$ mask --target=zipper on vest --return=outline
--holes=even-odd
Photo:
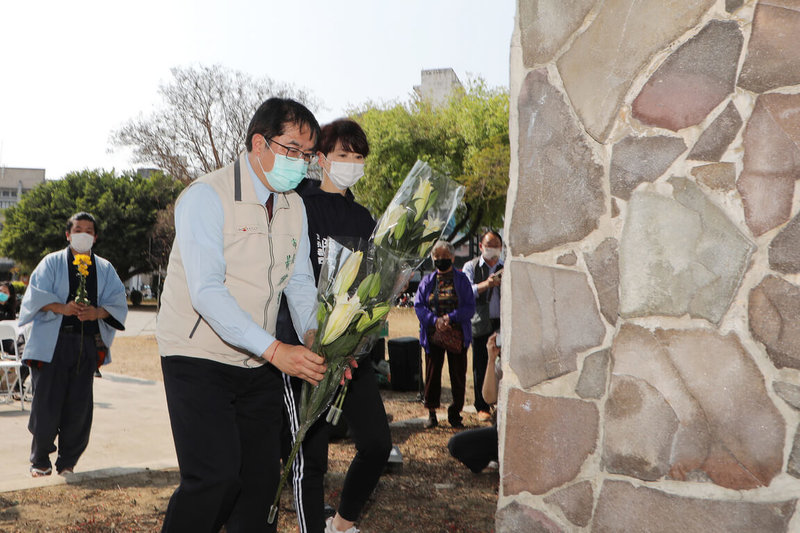
[[[263,329],[267,330],[268,318],[270,306],[273,297],[274,291],[272,280],[272,273],[274,266],[274,250],[272,236],[271,225],[277,214],[277,210],[274,204],[277,204],[277,200],[274,200],[273,209],[273,216],[271,221],[267,211],[266,206],[262,206],[264,210],[264,215],[268,222],[269,259],[268,275],[267,278],[269,290],[269,295],[264,308],[264,318]]]
[[[199,314],[196,322],[189,335],[189,339],[193,338],[193,336],[197,329],[201,321],[202,318]]]

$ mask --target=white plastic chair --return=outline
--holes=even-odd
[[[23,381],[21,381],[20,370],[23,363],[21,359],[21,355],[17,353],[17,348],[16,341],[17,337],[16,328],[10,324],[0,324],[0,369],[3,373],[3,379],[6,384],[7,403],[14,402],[13,389],[18,382],[20,386],[20,398],[21,410],[24,410],[25,393]],[[3,348],[4,340],[9,340],[12,347],[12,353],[8,353]],[[14,369],[14,380],[10,379],[10,373]]]

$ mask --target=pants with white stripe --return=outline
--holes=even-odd
[[[366,358],[354,372],[343,406],[343,416],[347,424],[357,452],[347,472],[342,490],[338,514],[348,521],[356,521],[383,472],[391,450],[391,436],[385,411],[375,374],[370,361]],[[324,476],[327,470],[327,459],[330,428],[323,414],[307,433],[293,464],[292,483],[298,521],[301,533],[322,533],[324,529]],[[302,381],[284,375],[284,399],[289,428],[294,436],[299,426],[298,416]]]

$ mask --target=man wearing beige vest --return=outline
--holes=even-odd
[[[175,211],[176,238],[172,250],[158,318],[157,335],[172,430],[182,479],[170,500],[162,531],[219,531],[224,524],[228,533],[275,530],[267,524],[267,512],[278,485],[280,470],[280,432],[283,408],[281,371],[316,384],[326,371],[322,358],[302,346],[282,344],[273,337],[280,300],[286,296],[299,338],[309,338],[315,325],[316,290],[310,261],[306,214],[300,197],[292,190],[305,175],[319,136],[319,125],[309,109],[290,99],[271,98],[261,105],[250,122],[245,142],[247,150],[232,164],[195,180],[179,197]]]

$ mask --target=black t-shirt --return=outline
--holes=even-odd
[[[375,221],[367,209],[356,202],[349,188],[344,195],[326,192],[320,189],[318,181],[306,178],[296,189],[304,201],[308,222],[308,232],[310,244],[310,257],[316,281],[319,279],[327,238],[331,237],[345,245],[360,239],[367,241],[370,237],[375,226]],[[297,338],[286,300],[282,297],[276,328],[276,338],[284,343],[301,344]]]
[[[80,283],[77,266],[73,264],[74,256],[71,247],[68,252],[68,266],[69,294],[67,302],[75,300],[75,296]],[[92,306],[97,306],[97,276],[94,255],[90,254],[92,263],[88,268],[89,274],[86,279],[86,288],[89,300]],[[88,335],[93,335],[100,332],[97,320],[83,322],[84,333]],[[63,316],[61,326],[68,326],[80,327],[81,321],[75,316]]]

